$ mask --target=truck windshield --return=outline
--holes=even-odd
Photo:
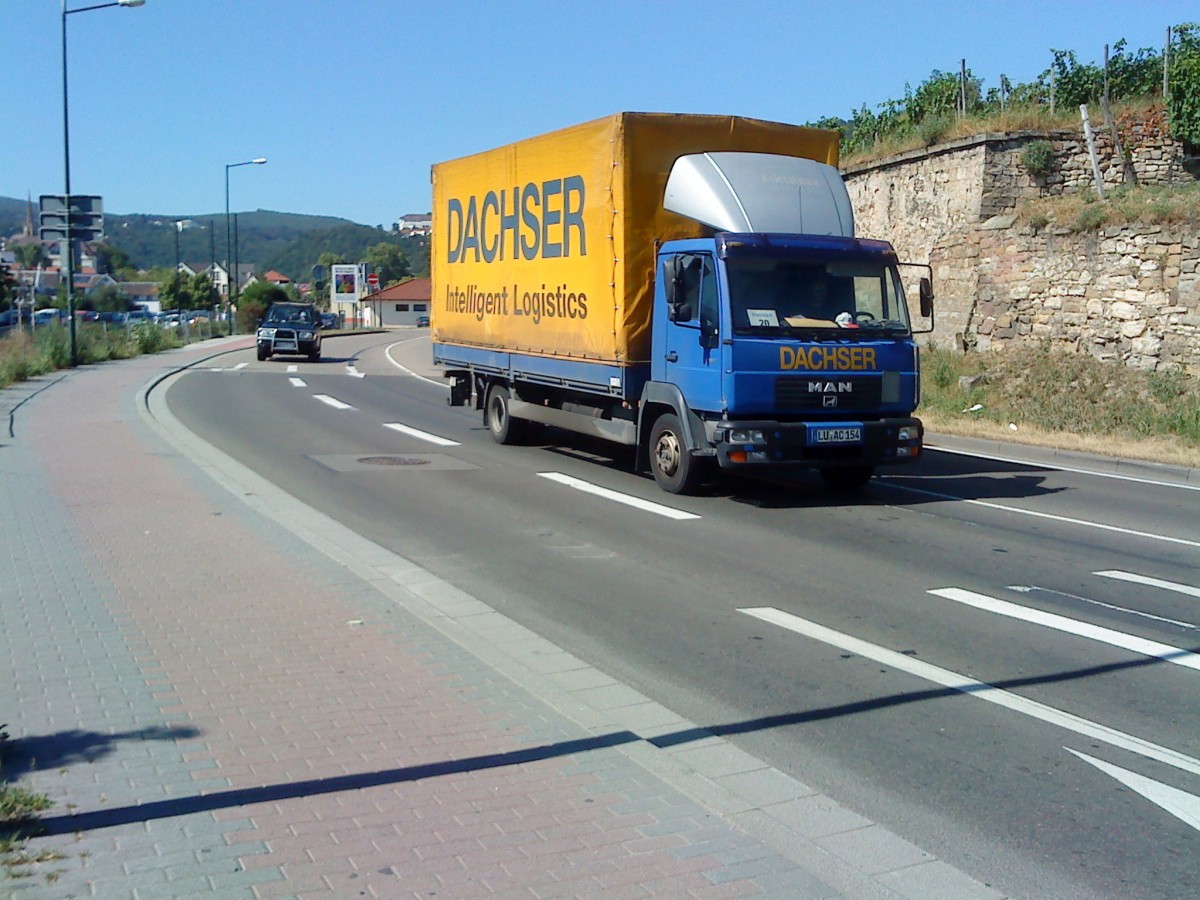
[[[839,338],[877,336],[881,333],[898,336],[908,334],[910,327],[902,285],[896,267],[881,260],[870,258],[823,260],[812,257],[794,258],[739,255],[726,260],[733,328],[737,334],[790,334],[800,331],[836,332]]]

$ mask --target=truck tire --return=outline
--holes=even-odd
[[[833,468],[821,470],[821,474],[828,487],[839,493],[852,493],[861,489],[868,483],[874,473],[874,466],[854,466],[852,467]]]
[[[501,445],[510,445],[519,443],[525,433],[523,421],[513,419],[510,412],[510,394],[508,388],[500,384],[493,383],[488,387],[484,409],[484,420],[494,440]]]
[[[699,461],[687,451],[684,435],[679,419],[673,413],[662,414],[656,421],[651,432],[649,451],[650,466],[655,480],[663,490],[676,494],[687,494],[693,492],[700,483],[701,467]]]

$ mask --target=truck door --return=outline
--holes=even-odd
[[[664,256],[661,263],[664,284],[674,283],[674,290],[667,295],[675,301],[670,305],[665,328],[664,380],[678,387],[693,410],[719,411],[724,408],[720,330],[720,304],[714,259],[710,253],[679,253]]]

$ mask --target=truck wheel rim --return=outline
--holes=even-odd
[[[656,456],[660,471],[669,476],[674,474],[678,469],[680,458],[680,448],[678,440],[674,434],[667,432],[659,436],[656,448]]]

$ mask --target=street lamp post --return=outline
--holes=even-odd
[[[226,264],[227,278],[227,289],[226,293],[229,312],[229,335],[233,335],[235,326],[234,317],[234,310],[235,288],[237,280],[237,274],[230,269],[232,258],[230,219],[230,190],[229,173],[232,168],[249,165],[261,165],[267,162],[266,158],[259,157],[248,161],[225,165],[225,209],[227,248]]]
[[[67,17],[71,14],[113,7],[141,7],[146,0],[119,0],[68,10],[66,0],[62,0],[61,7],[62,78],[63,92],[63,136],[65,185],[64,204],[65,210],[64,237],[66,269],[66,298],[69,323],[71,365],[76,366],[78,362],[73,292],[73,276],[74,256],[73,239],[71,235],[71,193],[69,137],[68,70],[67,35]]]

